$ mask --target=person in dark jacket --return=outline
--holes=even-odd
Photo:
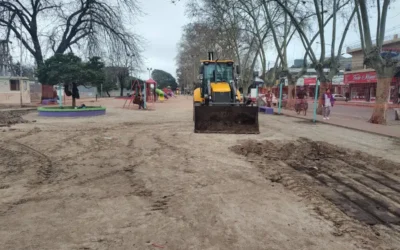
[[[347,103],[350,99],[350,93],[348,92],[347,91],[345,95],[346,99],[346,101]]]

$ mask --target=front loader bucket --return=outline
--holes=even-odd
[[[238,134],[259,134],[258,113],[258,107],[242,106],[194,106],[194,122],[195,127],[194,132],[197,133],[215,133]]]

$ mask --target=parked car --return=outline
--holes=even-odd
[[[346,97],[342,95],[338,94],[334,94],[332,95],[335,101],[346,101]]]

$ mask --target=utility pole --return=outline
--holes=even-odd
[[[20,27],[20,32],[21,36],[20,43],[20,63],[19,67],[20,71],[19,73],[20,77],[19,81],[20,95],[20,104],[21,108],[23,107],[22,92],[22,84],[23,86],[22,81],[22,50],[23,46],[22,41],[22,22],[21,20]]]
[[[146,103],[146,96],[147,88],[147,84],[148,83],[144,82],[144,95],[143,93],[144,106],[145,110],[147,108]],[[147,68],[147,69],[149,72],[149,79],[151,78],[151,74],[152,68]]]

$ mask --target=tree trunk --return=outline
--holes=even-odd
[[[290,83],[288,85],[288,99],[286,107],[286,109],[288,109],[292,110],[294,108],[295,104],[295,94],[294,96],[295,85],[294,85]]]
[[[73,95],[72,97],[72,108],[74,109],[76,106],[76,99]]]
[[[391,77],[379,77],[379,74],[378,76],[377,84],[376,97],[375,104],[374,108],[373,113],[369,121],[370,122],[375,124],[379,124],[386,125],[386,114],[388,103],[389,94],[390,90],[390,86],[392,79]]]
[[[109,96],[107,97],[111,97],[108,90],[107,92],[106,90],[106,94]]]
[[[124,85],[121,81],[120,84],[120,95],[122,98],[123,94],[123,89]]]

